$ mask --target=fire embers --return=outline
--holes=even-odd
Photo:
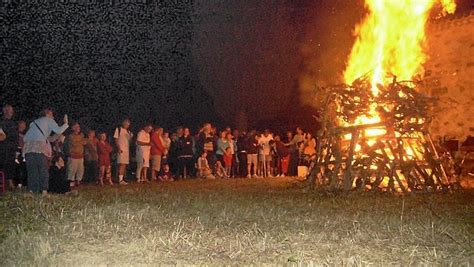
[[[352,85],[340,85],[330,88],[326,88],[326,105],[322,106],[320,121],[323,128],[319,131],[318,157],[314,160],[310,180],[319,177],[320,185],[324,187],[328,186],[333,189],[351,190],[356,189],[377,191],[378,190],[397,192],[434,191],[448,188],[457,180],[449,168],[450,157],[438,154],[429,134],[428,128],[431,117],[430,111],[434,100],[416,91],[416,84],[410,81],[398,83],[394,77],[388,86],[378,86],[378,94],[374,95],[371,89],[372,85],[366,76],[356,80]],[[335,121],[326,114],[336,113]],[[336,108],[335,113],[331,108]]]

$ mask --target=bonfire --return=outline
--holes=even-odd
[[[312,162],[308,182],[312,187],[316,179],[320,185],[335,189],[354,190],[381,190],[393,192],[406,192],[445,190],[458,183],[452,167],[452,161],[448,154],[440,155],[429,133],[429,124],[432,118],[431,112],[435,100],[419,92],[424,83],[419,79],[426,56],[424,52],[425,40],[425,25],[431,12],[439,6],[443,14],[455,12],[455,4],[453,0],[437,0],[415,1],[410,0],[390,1],[365,0],[369,15],[355,29],[356,39],[344,75],[344,83],[319,89],[319,94],[323,96],[320,104],[322,108],[318,117],[321,127],[318,136],[317,156]]]

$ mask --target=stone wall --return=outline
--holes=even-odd
[[[429,58],[425,65],[425,77],[429,94],[440,99],[435,110],[435,117],[431,127],[432,132],[435,136],[451,138],[462,139],[469,135],[474,135],[474,10],[469,13],[454,17],[441,19],[430,24],[427,31],[428,43],[428,52]]]

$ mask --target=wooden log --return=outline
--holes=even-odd
[[[394,179],[396,180],[399,186],[402,191],[402,192],[407,193],[407,191],[405,187],[402,183],[401,180],[396,171],[393,167],[391,171],[390,178],[391,180]],[[390,162],[390,158],[389,158],[387,153],[386,153],[385,149],[379,149],[381,150],[385,160],[388,162]],[[392,189],[395,190],[395,188]]]
[[[426,135],[428,142],[429,143],[434,154],[436,160],[439,160],[440,158],[432,140],[431,136],[428,132]],[[444,179],[446,184],[449,184],[449,179],[445,170],[442,164],[439,164],[439,165],[441,172],[442,176]]]
[[[359,129],[357,128],[353,128],[353,130],[351,134],[351,141],[349,149],[349,153],[346,162],[346,168],[344,176],[344,190],[349,192],[352,188],[352,163],[357,142],[359,133]]]

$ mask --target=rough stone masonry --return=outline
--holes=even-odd
[[[425,65],[425,79],[429,89],[429,94],[439,99],[435,112],[434,120],[431,125],[431,131],[435,137],[444,137],[449,139],[453,138],[463,140],[470,135],[474,136],[474,17],[474,11],[454,17],[441,19],[430,24],[427,31],[428,47],[428,54],[429,58]]]

